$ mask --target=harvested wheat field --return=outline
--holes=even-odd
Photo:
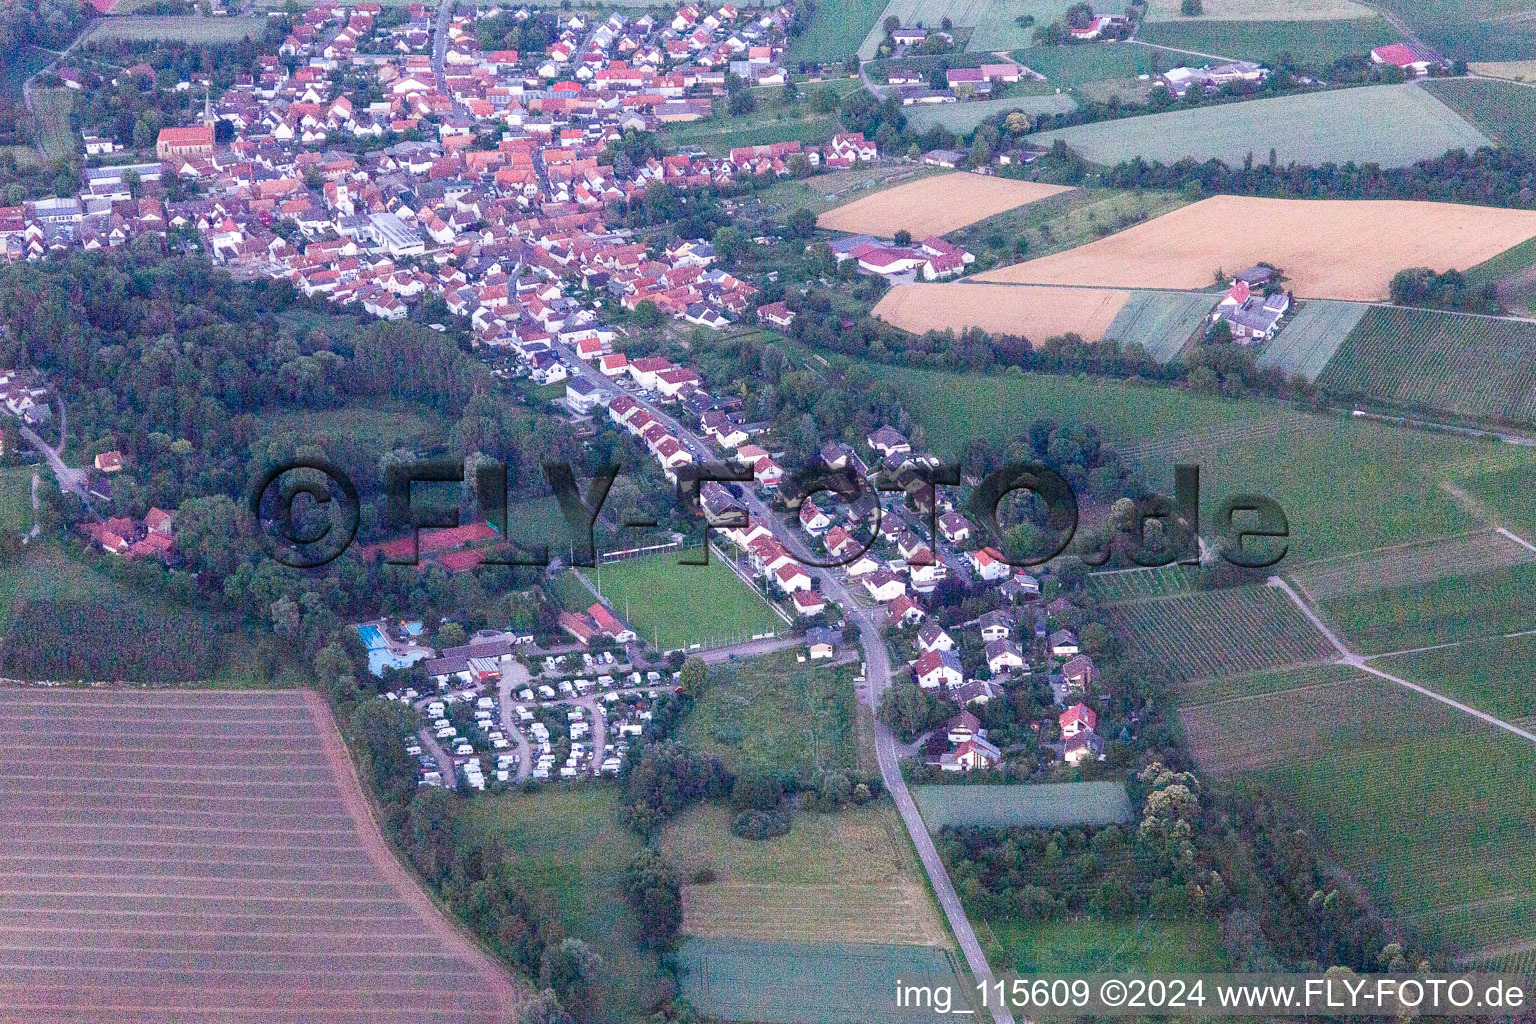
[[[1536,212],[1428,202],[1394,201],[1295,200],[1218,195],[1074,249],[977,275],[981,281],[1181,289],[1209,287],[1217,270],[1229,275],[1261,260],[1281,267],[1297,296],[1362,301],[1386,299],[1392,276],[1406,267],[1427,266],[1439,271],[1470,268],[1536,235]]]
[[[197,1024],[218,1021],[491,1024],[511,1019],[519,992],[509,976],[441,914],[384,843],[329,710],[310,692],[28,690],[0,689],[0,883],[0,1021]]]
[[[1074,333],[1089,341],[1099,341],[1131,296],[1128,290],[1100,288],[1040,287],[1000,284],[942,283],[934,284],[904,284],[893,286],[873,309],[874,315],[904,330],[920,334],[930,330],[981,328],[993,334],[1007,334],[1025,337],[1038,344],[1051,337]]]
[[[917,239],[948,233],[1006,211],[1068,191],[1071,187],[1020,181],[964,172],[956,172],[916,180],[864,197],[819,215],[817,227],[850,233],[889,237],[904,229]]]

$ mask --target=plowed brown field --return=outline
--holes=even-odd
[[[499,1024],[514,1014],[519,992],[508,974],[445,918],[386,847],[327,707],[309,692],[0,690],[0,1021],[147,1024],[223,1022],[441,1022]]]

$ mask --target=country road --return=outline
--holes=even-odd
[[[875,715],[876,750],[883,783],[892,796],[972,975],[979,981],[994,975],[929,833],[909,793],[901,770],[894,737]],[[879,623],[851,597],[836,572],[807,563],[805,569],[817,582],[823,597],[840,604],[858,628],[865,661],[866,697],[871,709],[877,711],[880,697],[890,685],[891,666]],[[677,438],[698,462],[719,460],[719,456],[694,432],[661,408],[623,389],[586,362],[576,357],[570,346],[560,346],[572,373],[589,381],[605,399],[627,394]],[[814,562],[798,530],[778,520],[753,488],[743,487],[742,495],[752,521],[764,525],[801,562]],[[989,1008],[995,1024],[1015,1024],[1011,1013],[1004,1007]]]

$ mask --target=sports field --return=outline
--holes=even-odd
[[[711,554],[708,566],[678,565],[676,551],[605,564],[581,572],[597,587],[619,615],[631,624],[644,642],[657,645],[663,650],[723,646],[773,631],[784,625],[760,594],[753,592],[720,557]]]
[[[1123,783],[1098,781],[1025,785],[928,785],[915,787],[913,795],[927,827],[934,832],[947,826],[1019,827],[1050,827],[1070,825],[1102,825],[1128,822],[1133,814]]]
[[[916,239],[945,234],[1008,210],[1069,191],[1070,187],[1012,180],[986,175],[959,172],[917,179],[858,199],[819,215],[817,227],[852,233],[863,233],[890,238],[899,230],[906,230]]]
[[[0,791],[7,827],[0,830],[0,858],[6,865],[0,912],[14,938],[0,953],[7,988],[4,1015],[17,1020],[110,1020],[117,1024],[169,1021],[259,1020],[293,1024],[345,1016],[373,1021],[502,1022],[515,1015],[519,991],[505,970],[448,922],[387,847],[324,701],[309,691],[242,692],[2,689],[0,698]]]
[[[1231,20],[1213,22],[1202,18],[1144,23],[1137,35],[1137,40],[1178,50],[1189,50],[1229,59],[1245,59],[1268,64],[1279,54],[1288,53],[1304,66],[1325,69],[1335,60],[1366,55],[1375,47],[1400,41],[1400,36],[1384,18],[1358,17],[1336,20],[1268,21]],[[1186,54],[1168,53],[1164,58],[1174,63],[1188,59]]]
[[[1280,165],[1358,162],[1374,162],[1386,167],[1402,167],[1462,147],[1470,152],[1491,142],[1444,104],[1412,83],[1304,93],[1117,119],[1044,132],[1033,138],[1047,146],[1059,138],[1090,162],[1109,165],[1139,157],[1169,165],[1187,157],[1200,161],[1217,158],[1235,167],[1250,155],[1263,163],[1274,148]]]
[[[1138,291],[1132,293],[1103,335],[1125,345],[1141,345],[1157,361],[1166,363],[1179,355],[1215,305],[1214,298],[1210,293]]]
[[[1282,268],[1297,296],[1369,301],[1386,297],[1393,274],[1406,267],[1431,266],[1437,269],[1467,269],[1536,235],[1536,211],[1514,211],[1456,204],[1398,201],[1294,200],[1217,195],[1074,249],[977,275],[979,280],[1018,283],[1092,285],[1115,288],[1199,289],[1210,285],[1218,270],[1225,276],[1261,260]],[[1232,231],[1233,224],[1246,225],[1245,231]]]
[[[1460,114],[1479,130],[1500,145],[1524,153],[1529,153],[1536,149],[1536,90],[1513,82],[1488,79],[1425,80],[1421,86]]]
[[[712,1020],[761,1022],[765,1024],[846,1024],[850,1008],[857,1007],[857,1019],[868,1024],[912,1024],[934,1020],[933,1008],[900,1010],[893,1006],[897,980],[956,975],[954,957],[936,947],[840,943],[688,938],[678,951],[683,995],[702,1016]],[[956,978],[952,988],[958,992],[970,992],[970,986]]]
[[[820,940],[939,946],[950,945],[947,930],[928,892],[923,872],[892,804],[883,800],[835,813],[795,812],[789,834],[767,840],[747,840],[730,834],[732,811],[724,803],[694,807],[668,824],[662,838],[663,850],[677,861],[686,880],[705,867],[714,873],[713,881],[684,885],[684,934],[712,938]]]
[[[908,122],[916,131],[924,131],[937,125],[941,125],[956,133],[969,132],[986,120],[999,114],[1021,111],[1029,115],[1068,113],[1077,108],[1077,102],[1069,95],[1042,94],[1034,95],[1025,94],[997,99],[914,106],[907,111]]]
[[[265,30],[266,20],[237,17],[206,17],[186,15],[130,15],[98,19],[81,42],[94,44],[120,40],[136,41],[175,40],[207,44],[232,43],[248,37],[259,37]]]
[[[1372,307],[1316,379],[1321,388],[1342,396],[1377,401],[1397,408],[1434,410],[1472,418],[1517,423],[1536,421],[1536,324],[1497,318],[1383,306]]]
[[[1208,0],[1202,3],[1203,14],[1197,19],[1182,15],[1182,0],[1148,0],[1146,20],[1150,22],[1173,21],[1292,21],[1325,20],[1374,17],[1371,9],[1352,0]]]
[[[1275,367],[1290,375],[1299,375],[1314,382],[1370,308],[1367,304],[1324,299],[1310,299],[1301,304],[1277,337],[1265,346],[1258,359],[1259,367]]]
[[[856,664],[799,663],[794,650],[727,663],[712,668],[708,688],[698,700],[680,735],[693,746],[718,755],[734,772],[757,770],[789,773],[811,786],[822,771],[854,772],[857,763],[853,737]]]
[[[1074,333],[1088,341],[1100,340],[1132,295],[1128,291],[1113,289],[1075,288],[954,282],[950,283],[898,284],[889,289],[872,310],[872,315],[913,333],[950,329],[957,333],[974,326],[996,335],[1006,334],[1026,337],[1037,346],[1049,338]]]

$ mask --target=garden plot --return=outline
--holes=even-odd
[[[981,274],[977,280],[1014,283],[1088,285],[1116,288],[1198,289],[1262,260],[1280,267],[1297,296],[1372,301],[1386,297],[1392,277],[1406,267],[1431,266],[1440,270],[1470,268],[1536,235],[1536,211],[1518,211],[1444,203],[1399,201],[1297,200],[1218,195],[1074,249]]]
[[[912,333],[920,334],[931,330],[960,332],[974,326],[995,335],[1024,336],[1037,346],[1049,338],[1073,333],[1090,342],[1102,339],[1132,294],[1125,290],[958,283],[900,284],[890,288],[872,310],[873,315]]]

